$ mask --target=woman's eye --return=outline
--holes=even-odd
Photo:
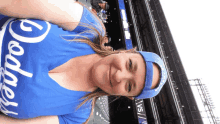
[[[132,62],[130,58],[129,60],[129,70],[131,70],[132,66]]]

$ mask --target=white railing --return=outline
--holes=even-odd
[[[129,5],[131,13],[133,23],[136,37],[137,38],[137,42],[139,51],[142,51],[143,49],[143,47],[141,41],[140,36],[137,25],[137,21],[135,17],[134,16],[134,12],[133,7],[131,1],[132,0],[128,0]]]
[[[174,101],[177,111],[178,115],[180,118],[180,120],[181,124],[185,124],[186,122],[185,117],[181,108],[181,107],[178,95],[176,91],[175,92],[174,87],[172,81],[172,75],[170,74],[170,70],[168,66],[168,64],[165,57],[166,56],[162,46],[157,32],[158,32],[156,26],[151,10],[148,0],[145,0],[145,2],[147,9],[150,19],[151,24],[153,29],[154,35],[156,39],[157,45],[159,49],[160,54],[163,61],[164,61],[165,67],[167,70],[168,76],[167,74],[168,78],[168,83],[170,87],[172,95],[174,99]]]

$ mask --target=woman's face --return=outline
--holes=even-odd
[[[94,64],[94,65],[91,72],[93,83],[107,93],[111,95],[132,96],[137,96],[142,90],[144,86],[145,80],[145,67],[146,69],[145,63],[141,55],[137,53],[120,53],[118,54],[113,54],[106,57],[103,57],[101,60]]]

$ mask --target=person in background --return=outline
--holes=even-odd
[[[109,4],[106,2],[102,0],[90,0],[90,2],[92,6],[92,10],[95,14],[99,13],[102,9],[106,11],[109,9]]]

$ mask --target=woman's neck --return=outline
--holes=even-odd
[[[97,88],[94,84],[91,79],[91,72],[93,65],[101,59],[102,58],[98,55],[96,54],[92,54],[90,55],[82,56],[74,58],[70,60],[62,65],[57,67],[49,72],[49,76],[54,80],[61,86],[65,88],[70,90],[81,91],[87,91],[91,92],[97,89]]]
[[[93,65],[101,59],[101,57],[97,54],[90,54],[92,55],[83,56],[79,57],[72,61],[71,65],[69,67],[65,72],[66,77],[70,82],[80,84],[79,87],[84,88],[84,90],[89,91],[93,91],[98,88],[94,85],[94,83],[91,79],[91,72]]]

